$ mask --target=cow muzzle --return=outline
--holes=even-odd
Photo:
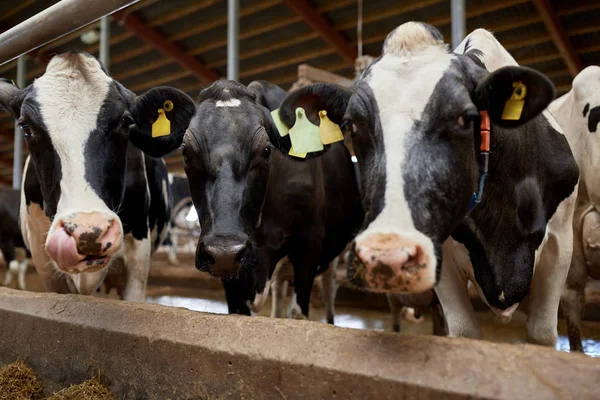
[[[411,239],[406,238],[394,233],[375,233],[365,237],[355,243],[348,260],[348,279],[356,285],[374,292],[389,293],[420,293],[432,289],[436,282],[436,260],[433,250],[429,251],[422,245]]]
[[[243,267],[250,268],[255,264],[256,254],[254,254],[253,247],[247,237],[227,236],[218,236],[207,237],[203,240],[199,241],[196,253],[196,268],[201,271],[208,272],[215,276],[222,278],[233,278],[238,276],[240,271]]]
[[[74,274],[82,272],[90,272],[97,271],[107,266],[112,255],[119,251],[122,245],[123,237],[121,224],[116,215],[109,216],[99,212],[83,212],[70,215],[64,218],[60,218],[55,224],[56,228],[50,232],[46,241],[46,252],[62,272]]]

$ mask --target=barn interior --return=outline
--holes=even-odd
[[[448,44],[453,43],[451,0],[398,1],[388,0],[239,0],[239,81],[244,84],[265,79],[289,91],[311,82],[331,82],[349,86],[357,77],[356,59],[361,56],[379,57],[384,39],[392,29],[407,21],[424,21],[438,28]],[[51,56],[69,51],[84,51],[100,58],[102,35],[108,42],[105,66],[113,77],[138,95],[160,84],[180,89],[195,99],[201,90],[217,80],[228,77],[228,2],[224,0],[139,0],[103,19],[87,25],[9,61],[0,59],[0,76],[26,86],[42,75]],[[489,29],[521,65],[539,70],[553,81],[559,97],[569,91],[574,77],[587,66],[600,65],[600,2],[596,0],[465,0],[466,34],[477,28]],[[197,270],[194,265],[195,245],[200,232],[194,224],[197,219],[189,198],[179,209],[177,261],[170,260],[170,245],[163,245],[152,258],[147,291],[147,302],[211,313],[228,314],[221,281]],[[339,286],[336,299],[335,326],[362,330],[392,331],[394,324],[386,296],[356,290],[348,282],[341,262],[336,271]],[[510,321],[503,321],[479,299],[475,288],[471,287],[470,294],[486,339],[506,343],[526,343],[527,303],[523,303]],[[10,114],[0,108],[0,185],[12,187],[29,153],[26,146],[16,145],[15,121]],[[586,289],[586,310],[582,328],[584,351],[590,357],[600,357],[600,281],[589,280]],[[60,2],[54,0],[22,0],[18,2],[0,1],[0,34]],[[401,334],[431,335],[433,327],[432,314],[426,309],[422,318],[415,317],[410,309],[403,309]],[[311,299],[311,320],[326,322],[321,280],[317,280]],[[182,152],[175,151],[164,158],[170,173],[184,175]],[[25,280],[27,291],[44,292],[44,287],[31,264]],[[560,318],[557,350],[569,352],[565,321]],[[5,282],[7,266],[0,261],[0,283],[15,289],[19,287],[17,279]],[[115,293],[106,288],[96,296],[114,298]],[[259,315],[268,317],[272,312],[267,305]],[[290,301],[293,288],[288,287],[286,303]]]

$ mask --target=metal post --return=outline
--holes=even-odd
[[[13,189],[19,190],[21,186],[23,147],[23,133],[19,126],[15,122],[14,141],[13,172]],[[17,61],[17,85],[20,89],[25,87],[26,63],[26,55],[21,55]]]
[[[466,35],[466,27],[465,4],[465,0],[451,0],[451,25],[452,45],[452,49],[456,49]]]
[[[228,0],[228,45],[227,76],[229,80],[239,80],[239,0]]]
[[[110,53],[110,18],[106,16],[101,19],[100,26],[100,44],[99,55],[100,61],[104,66],[108,74],[109,73]]]

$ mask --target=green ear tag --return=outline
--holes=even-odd
[[[307,117],[304,109],[299,106],[296,110],[296,121],[293,127],[289,131],[290,137],[294,151],[297,153],[305,153],[321,151],[324,149],[319,130],[319,128],[310,122]]]
[[[320,124],[319,128],[322,142],[325,145],[344,140],[344,137],[341,130],[339,126],[330,120],[327,115],[327,111],[324,110],[320,111],[319,110]]]
[[[157,137],[166,136],[170,134],[171,127],[170,126],[170,122],[166,116],[164,109],[158,109],[158,116],[157,120],[153,123],[152,128],[152,137]]]
[[[272,110],[271,115],[273,120],[277,128],[280,135],[280,136],[284,137],[284,136],[288,135],[289,131],[288,127],[281,120],[279,114],[279,109],[277,109],[273,111]]]

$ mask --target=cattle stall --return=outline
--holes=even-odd
[[[600,74],[599,2],[583,0],[568,4],[555,0],[434,1],[294,0],[24,0],[17,4],[0,3],[0,332],[0,398],[13,398],[3,367],[21,361],[31,368],[47,396],[84,381],[95,381],[117,399],[433,399],[598,398],[600,377],[600,283],[594,177],[595,136],[600,110]],[[414,156],[405,176],[384,160],[408,155],[389,149],[390,137],[375,128],[383,147],[372,149],[360,133],[366,123],[354,117],[362,112],[373,126],[385,126],[394,102],[402,100],[413,115],[453,108],[454,93],[435,62],[423,61],[413,79],[385,74],[399,60],[421,50],[404,37],[436,50],[454,76],[474,81],[476,117],[460,110],[457,126],[475,122],[476,154],[474,173],[455,168],[450,179],[461,191],[442,185],[415,194],[401,185],[380,183],[398,176],[409,182],[439,178],[440,163],[434,173]],[[431,98],[390,94],[393,83],[409,86],[419,81]],[[297,151],[299,127],[320,137],[317,150]],[[505,130],[538,151],[526,159],[511,158],[521,151]],[[494,180],[499,156],[510,169],[503,187]],[[440,200],[468,199],[470,206],[438,211]],[[461,150],[465,135],[452,125],[452,145]],[[451,216],[460,216],[452,234],[439,234]],[[464,294],[446,282],[464,276]],[[523,87],[543,108],[521,99]],[[531,130],[548,134],[543,141],[524,134]],[[407,143],[427,148],[407,132]],[[506,108],[519,115],[505,123]],[[504,112],[493,102],[505,95]],[[493,212],[515,218],[498,222]],[[385,111],[373,118],[373,104]],[[523,258],[532,271],[518,269]],[[463,187],[457,176],[476,184]],[[403,218],[400,231],[391,217]],[[433,123],[423,118],[416,127]]]

